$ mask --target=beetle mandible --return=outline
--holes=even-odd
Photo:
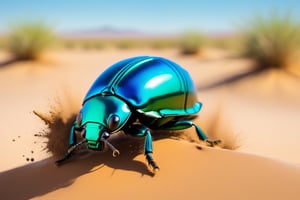
[[[203,104],[197,101],[196,90],[188,72],[177,64],[165,58],[152,56],[140,56],[119,61],[108,68],[97,78],[87,93],[83,101],[82,107],[71,129],[69,143],[70,147],[62,159],[56,161],[56,164],[60,164],[70,157],[73,151],[79,146],[86,143],[88,148],[94,150],[103,150],[105,145],[112,149],[114,157],[121,153],[107,140],[111,134],[122,131],[126,134],[139,137],[145,137],[144,152],[149,165],[155,170],[160,169],[152,157],[153,150],[151,133],[150,130],[179,130],[194,127],[200,140],[204,141],[210,146],[217,144],[221,141],[208,139],[200,127],[190,120],[196,117]],[[78,143],[75,131],[80,131],[83,139]]]

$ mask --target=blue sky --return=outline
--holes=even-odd
[[[197,30],[207,32],[231,32],[244,21],[257,13],[268,15],[273,10],[284,14],[290,11],[294,17],[300,20],[300,0],[225,0],[221,1],[215,0],[138,0],[70,0],[66,1],[60,0],[0,0],[0,31],[5,32],[10,25],[20,21],[41,21],[45,22],[54,28],[58,32],[93,29],[103,26],[110,26],[123,29],[135,29],[147,32],[156,33],[168,33],[181,32],[187,30]]]

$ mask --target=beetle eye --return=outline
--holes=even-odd
[[[81,112],[77,115],[76,119],[76,122],[79,128],[80,126],[81,128],[82,118],[82,113]]]
[[[118,125],[120,120],[119,116],[116,115],[112,115],[109,119],[108,124],[109,131],[110,129],[111,131],[116,129]]]

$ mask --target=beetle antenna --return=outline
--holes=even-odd
[[[117,155],[121,155],[120,154],[119,150],[114,147],[109,141],[102,137],[101,138],[100,140],[105,143],[105,144],[109,146],[109,147],[113,152],[112,156],[113,154],[113,157],[119,156]]]
[[[55,162],[56,165],[58,165],[62,164],[65,160],[69,159],[72,154],[73,151],[78,147],[83,144],[87,142],[86,138],[85,140],[84,138],[83,140],[72,146],[68,149],[63,158],[56,161]]]

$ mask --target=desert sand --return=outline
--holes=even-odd
[[[300,136],[299,132],[300,106],[300,83],[299,76],[276,70],[267,71],[225,84],[214,84],[250,70],[253,62],[235,57],[226,51],[217,49],[206,49],[201,56],[180,56],[177,50],[164,49],[160,50],[142,49],[119,50],[114,48],[101,50],[54,50],[47,53],[40,61],[18,62],[0,67],[1,118],[0,173],[0,199],[133,199],[282,199],[300,199],[300,147],[298,143]],[[45,141],[41,138],[33,136],[47,127],[32,111],[48,112],[50,107],[57,104],[61,105],[63,115],[67,116],[80,109],[81,101],[89,87],[98,75],[107,67],[121,59],[138,55],[154,55],[166,57],[178,63],[189,71],[198,89],[198,98],[204,105],[196,121],[206,132],[209,136],[222,139],[226,144],[238,147],[233,150],[224,149],[220,147],[211,148],[202,143],[191,142],[185,139],[163,138],[154,141],[154,156],[161,169],[156,174],[152,173],[147,166],[144,156],[137,147],[144,141],[128,137],[114,141],[121,153],[120,157],[113,158],[110,151],[102,152],[85,152],[59,168],[54,164],[55,158],[45,151]],[[0,51],[0,62],[7,60],[10,56]],[[193,129],[187,129],[184,134],[196,135]]]

